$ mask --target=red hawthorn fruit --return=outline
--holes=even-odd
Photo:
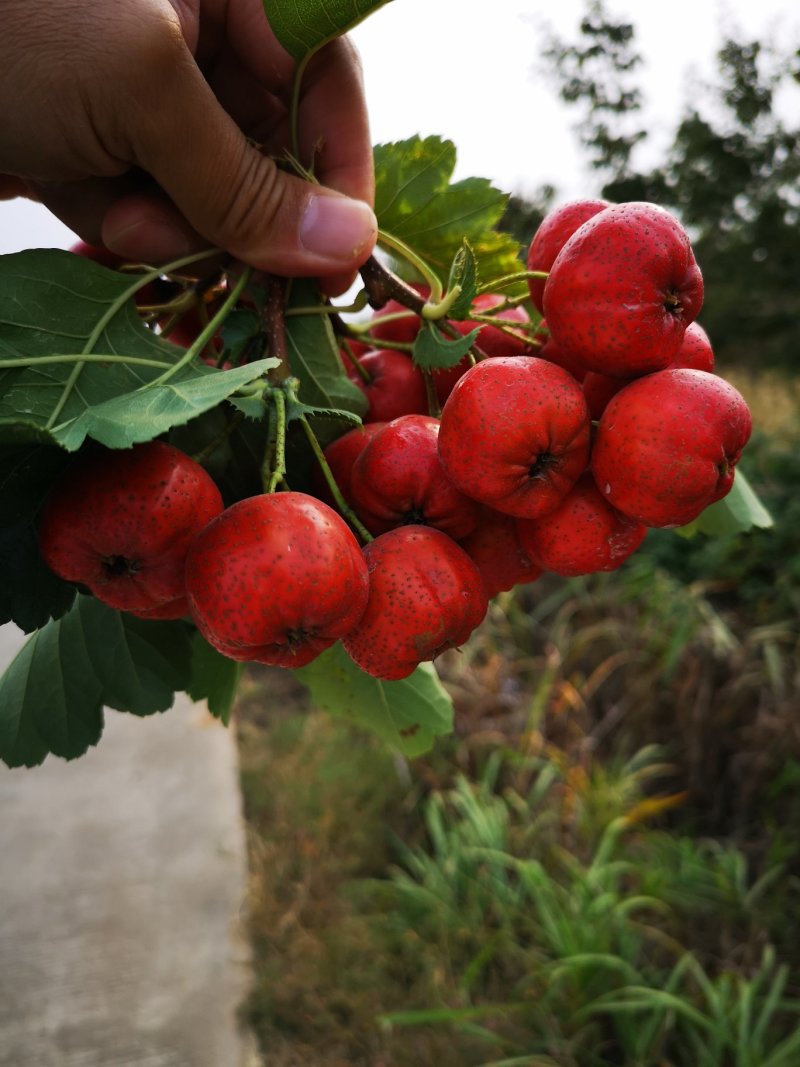
[[[527,270],[549,272],[558,254],[565,243],[582,224],[606,208],[612,206],[609,201],[598,199],[583,199],[567,203],[548,213],[533,236],[527,256]],[[546,280],[532,278],[527,281],[532,301],[541,314],[543,311],[543,294]]]
[[[421,662],[434,659],[445,650],[462,645],[484,617],[488,602],[479,570],[463,549],[444,533],[429,527],[408,525],[383,533],[363,549],[369,570],[369,600],[362,619],[343,639],[345,649],[357,665],[370,675],[386,680],[397,680],[408,676]]]
[[[424,414],[428,412],[428,397],[423,372],[406,353],[388,349],[380,349],[369,352],[358,359],[358,363],[367,371],[371,381],[365,382],[353,366],[348,369],[348,376],[364,393],[369,403],[367,412],[363,418],[364,422],[386,422],[405,414]]]
[[[599,423],[592,456],[592,470],[597,486],[611,505],[637,521],[653,527],[682,526],[694,520],[708,505],[726,496],[734,482],[734,468],[751,433],[752,421],[746,402],[736,388],[712,373],[690,369],[676,369],[652,374],[631,383],[611,400]]]
[[[587,371],[574,356],[564,350],[555,342],[551,336],[547,336],[536,354],[541,358],[553,363],[568,371],[579,382],[583,382],[587,375]],[[546,320],[542,320],[539,328],[546,328]]]
[[[184,562],[191,540],[224,509],[221,494],[207,472],[182,451],[162,442],[153,441],[125,450],[103,450],[80,459],[48,497],[39,526],[39,543],[43,559],[54,572],[69,581],[84,584],[98,599],[116,608],[149,618],[177,618],[186,614],[184,595]]]
[[[714,354],[708,336],[705,331],[696,321],[687,326],[679,353],[666,369],[693,369],[714,372]],[[583,379],[583,388],[592,419],[598,421],[611,398],[628,385],[629,381],[589,371]]]
[[[370,326],[370,336],[374,342],[387,341],[406,343],[413,343],[421,327],[421,317],[396,300],[391,299],[383,307],[374,311]],[[427,285],[416,283],[411,283],[411,287],[425,300],[430,296],[430,289]],[[401,316],[386,321],[388,316]]]
[[[687,328],[679,352],[670,369],[691,369],[702,370],[710,373],[714,371],[715,363],[713,348],[707,333],[698,322],[692,322]]]
[[[384,425],[359,454],[353,465],[350,486],[353,507],[371,533],[379,534],[398,526],[411,524],[432,526],[457,539],[466,536],[478,522],[481,506],[457,489],[446,475],[438,456],[439,419],[424,415],[413,414],[400,417]]]
[[[590,420],[580,384],[566,370],[537,357],[500,357],[480,362],[457,382],[442,412],[439,445],[440,458],[448,476],[462,492],[501,512],[532,519],[553,510],[588,466],[590,447]]]
[[[548,326],[555,342],[589,370],[628,379],[666,368],[678,353],[686,327],[694,320],[703,302],[703,283],[688,236],[674,215],[653,204],[633,202],[606,208],[579,227],[559,252],[546,283],[543,300]]]
[[[523,550],[545,570],[566,577],[616,570],[641,544],[648,528],[616,511],[601,494],[588,471],[577,482],[555,510],[535,521],[517,520],[517,532]]]
[[[324,455],[336,483],[346,502],[352,506],[351,481],[353,464],[374,435],[388,423],[382,422],[373,422],[354,428],[332,442],[324,451]],[[312,478],[313,495],[335,508],[336,504],[319,466],[314,471]]]
[[[517,525],[520,520],[489,508],[484,508],[477,526],[467,537],[460,539],[459,543],[476,565],[481,573],[488,599],[517,585],[533,582],[541,575],[543,569],[533,562],[523,548],[518,534]]]
[[[307,664],[355,626],[366,607],[368,595],[367,567],[356,538],[344,522],[327,504],[301,492],[284,492],[251,497],[232,505],[202,531],[192,544],[186,562],[186,592],[194,621],[205,638],[226,657],[239,661],[254,661],[293,669]]]

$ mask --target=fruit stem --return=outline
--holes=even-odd
[[[548,272],[540,271],[529,271],[527,270],[510,274],[479,286],[477,292],[478,295],[488,292],[493,292],[519,282],[534,279],[546,280],[549,276]]]
[[[291,153],[296,160],[300,160],[299,119],[299,110],[301,86],[303,77],[309,60],[316,50],[311,48],[304,56],[295,69],[293,80],[289,114]]]
[[[432,372],[429,368],[423,369],[423,374],[425,385],[428,410],[429,415],[437,419],[441,417],[441,407],[439,403]]]
[[[385,231],[378,230],[378,242],[394,251],[416,269],[430,288],[430,302],[436,304],[442,299],[442,284],[439,278],[422,258],[400,239]]]
[[[346,338],[340,338],[340,349],[344,354],[346,359],[367,386],[372,382],[372,377],[367,370],[358,360],[352,350]]]
[[[369,305],[375,309],[381,309],[391,298],[420,315],[426,301],[416,291],[380,262],[375,255],[371,255],[359,269],[360,273],[368,294]]]
[[[290,373],[286,340],[285,320],[286,306],[286,280],[278,276],[268,274],[264,276],[265,299],[260,315],[261,326],[268,335],[268,350],[269,356],[279,361],[278,365],[269,372],[270,381],[274,383],[285,381]]]
[[[429,321],[433,321],[444,318],[459,298],[463,290],[461,285],[456,284],[438,302],[428,301],[424,306],[421,313],[423,318]]]
[[[286,400],[282,385],[274,388],[267,387],[264,396],[270,407],[270,413],[274,412],[274,440],[271,431],[262,469],[262,484],[266,494],[273,494],[286,475]],[[272,419],[270,419],[270,431],[273,426]]]
[[[344,498],[325,457],[324,452],[312,428],[305,415],[299,419],[314,454],[320,466],[321,472],[341,514],[356,532],[365,544],[372,541],[373,537],[361,522]]]

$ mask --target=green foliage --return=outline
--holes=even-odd
[[[115,449],[151,439],[208,411],[275,365],[273,361],[260,361],[222,373],[195,361],[180,366],[183,350],[161,339],[144,325],[131,298],[140,281],[70,253],[57,250],[31,250],[0,258],[0,443],[52,443],[74,452],[88,437]]]
[[[274,33],[287,52],[300,61],[327,42],[351,29],[373,11],[386,4],[390,0],[298,0],[263,0],[264,9]]]
[[[434,324],[426,324],[419,332],[414,342],[413,357],[416,364],[425,369],[444,369],[454,367],[468,352],[474,343],[480,330],[479,326],[454,340],[447,339]]]
[[[430,663],[422,664],[408,678],[398,681],[383,681],[370,677],[358,669],[345,653],[341,645],[337,644],[306,666],[294,672],[299,680],[308,687],[317,705],[339,716],[368,728],[410,758],[430,750],[436,737],[452,731],[453,713],[452,703]]]
[[[456,159],[456,149],[454,143],[435,136],[375,146],[376,187],[375,208],[380,228],[406,243],[434,269],[445,283],[452,262],[468,240],[477,263],[477,273],[482,286],[521,269],[518,243],[509,235],[495,228],[504,211],[507,197],[483,178],[469,178],[454,183],[450,182]]]
[[[10,767],[39,765],[49,752],[67,759],[77,758],[98,741],[103,730],[103,706],[145,716],[171,707],[175,691],[188,688],[190,680],[190,645],[187,628],[181,622],[146,622],[114,610],[91,597],[79,596],[73,608],[58,621],[51,621],[31,637],[0,680],[0,757]]]
[[[300,399],[307,404],[321,408],[345,409],[361,416],[366,409],[366,401],[363,393],[347,378],[338,354],[338,346],[327,315],[315,314],[291,314],[291,310],[318,306],[321,299],[317,285],[310,281],[294,281],[291,286],[286,331],[289,367],[301,383]]]
[[[585,745],[570,753],[551,744],[534,756],[512,747],[489,756],[480,772],[461,774],[443,750],[406,782],[385,767],[376,781],[370,753],[306,710],[255,733],[261,703],[255,689],[244,713],[245,786],[251,823],[261,826],[262,839],[254,855],[258,877],[256,936],[259,986],[249,1005],[266,1047],[321,1064],[389,1059],[400,1065],[431,1061],[446,1066],[547,1063],[560,1067],[616,1067],[620,1064],[788,1066],[797,1055],[800,978],[794,938],[773,949],[793,899],[781,865],[758,870],[736,846],[644,826],[673,808],[675,797],[662,791],[675,772],[655,746],[627,760],[587,758]],[[386,855],[386,823],[395,829],[393,855]],[[427,789],[442,774],[452,777],[452,785]],[[347,818],[353,803],[365,818]],[[326,797],[335,780],[337,804]]]
[[[187,694],[195,701],[206,700],[209,712],[222,721],[225,725],[229,725],[231,712],[237,693],[242,669],[242,665],[223,656],[203,639],[199,632],[195,632],[192,639],[191,660],[191,676]]]

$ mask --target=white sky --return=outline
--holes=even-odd
[[[440,134],[454,141],[458,150],[456,177],[485,176],[504,191],[530,192],[546,181],[558,186],[560,200],[596,192],[570,129],[579,115],[559,103],[552,82],[537,69],[541,36],[536,27],[544,21],[566,39],[574,39],[584,6],[581,0],[561,0],[546,4],[540,0],[494,0],[490,4],[459,0],[395,0],[369,17],[352,35],[362,54],[374,142],[400,140],[415,134]],[[646,64],[639,72],[647,97],[649,129],[667,135],[689,95],[696,91],[697,77],[711,77],[714,54],[726,24],[740,27],[746,32],[800,44],[800,7],[795,0],[670,0],[669,4],[610,0],[610,11],[633,20]],[[0,253],[32,247],[69,245],[75,237],[40,206],[23,201],[0,203]]]

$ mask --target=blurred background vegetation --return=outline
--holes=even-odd
[[[440,671],[457,704],[456,734],[413,765],[311,707],[288,673],[251,669],[237,712],[252,872],[250,911],[257,979],[246,1010],[270,1067],[541,1065],[569,1067],[794,1067],[800,1063],[800,628],[800,421],[800,228],[800,125],[787,125],[773,106],[777,95],[800,80],[800,51],[779,42],[727,39],[718,53],[718,82],[682,117],[661,164],[643,171],[634,164],[649,133],[638,119],[641,105],[636,29],[594,2],[573,39],[541,42],[554,88],[576,111],[576,129],[598,179],[585,196],[653,200],[676,212],[690,230],[707,285],[701,321],[713,341],[719,370],[749,399],[757,428],[742,465],[774,517],[775,528],[714,539],[655,530],[619,572],[568,581],[548,577],[499,597],[468,646],[441,658]],[[559,194],[556,181],[533,202],[512,197],[503,225],[525,244]]]

